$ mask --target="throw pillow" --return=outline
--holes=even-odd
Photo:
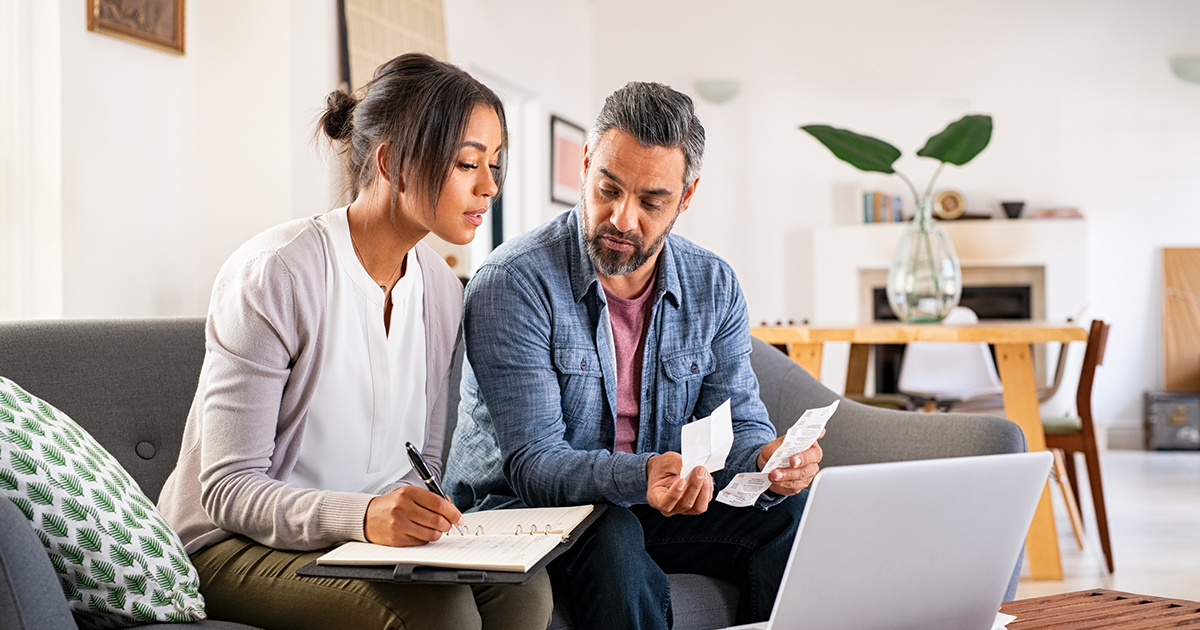
[[[203,599],[199,592],[199,577],[177,537],[131,477],[99,443],[62,412],[31,395],[12,382],[0,376],[0,492],[27,517],[45,548],[80,628],[115,628],[155,621],[186,622],[205,619]]]

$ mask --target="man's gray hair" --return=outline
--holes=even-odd
[[[681,149],[685,159],[684,186],[686,190],[699,176],[703,160],[705,131],[694,111],[693,103],[690,97],[663,84],[646,82],[630,82],[607,97],[604,105],[588,135],[588,144],[592,153],[598,149],[600,141],[609,130],[618,129],[634,137],[643,146]]]

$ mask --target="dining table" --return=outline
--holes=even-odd
[[[877,344],[906,344],[912,342],[981,342],[994,345],[996,362],[1003,389],[1002,396],[1005,417],[1017,424],[1023,431],[1030,451],[1046,450],[1046,443],[1039,410],[1038,392],[1031,344],[1062,342],[1064,352],[1068,343],[1087,340],[1087,331],[1077,325],[1022,321],[999,323],[995,322],[967,325],[882,323],[846,326],[765,326],[750,329],[752,335],[770,344],[786,349],[790,357],[816,378],[820,378],[821,365],[825,342],[850,342],[845,394],[862,394],[865,388],[870,347]],[[1031,577],[1035,580],[1063,580],[1063,573],[1048,482],[1044,487],[1026,539],[1026,552]]]

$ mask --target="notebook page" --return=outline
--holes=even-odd
[[[317,559],[317,565],[339,565],[356,566],[414,564],[437,567],[501,571],[525,572],[561,542],[558,536],[444,536],[439,540],[422,546],[410,547],[392,547],[359,542],[347,543]]]
[[[549,524],[550,531],[570,532],[592,512],[593,505],[550,508],[526,508],[477,512],[464,514],[467,536],[473,536],[481,526],[484,535],[508,535],[515,534],[519,525],[523,533],[530,533],[531,527],[536,526],[539,532],[544,532]],[[447,536],[457,536],[458,532],[453,528]]]

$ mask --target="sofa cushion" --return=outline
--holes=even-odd
[[[131,477],[102,446],[63,413],[26,392],[10,380],[0,377],[0,493],[23,513],[43,545],[73,612],[81,627],[112,628],[147,621],[191,621],[205,618],[197,573],[177,537]]]

